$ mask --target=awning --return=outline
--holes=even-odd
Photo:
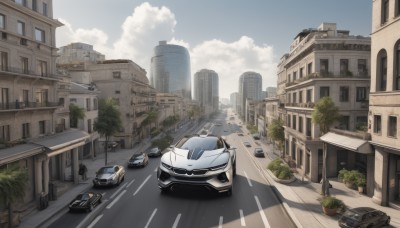
[[[329,132],[326,134],[319,138],[324,142],[352,151],[359,153],[366,154],[373,154],[373,150],[369,142],[365,140],[360,139],[342,135],[337,134],[335,133]]]
[[[83,131],[75,129],[70,129],[63,132],[48,136],[45,137],[32,142],[38,145],[40,145],[46,148],[48,152],[47,151],[47,156],[49,156],[50,157],[78,147],[84,145],[85,140],[89,138],[90,136],[89,134]]]
[[[6,164],[30,157],[41,153],[44,151],[42,146],[28,143],[29,144],[24,144],[18,145],[0,150],[0,165],[2,165]]]

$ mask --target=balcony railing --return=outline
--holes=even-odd
[[[286,87],[287,87],[298,84],[302,82],[310,79],[321,78],[369,78],[368,71],[364,71],[358,72],[354,75],[353,72],[349,71],[343,72],[340,74],[338,74],[336,75],[331,72],[323,71],[319,72],[315,72],[310,74],[306,76],[287,83],[286,82]]]
[[[314,105],[316,105],[312,102],[309,102],[305,103],[286,103],[285,106],[288,107],[295,107],[310,108],[314,108]]]
[[[39,77],[44,78],[55,78],[59,77],[59,75],[47,73],[43,73],[41,74],[35,71],[34,71],[27,69],[12,67],[2,67],[1,69],[0,67],[0,72],[6,72],[18,74],[21,74],[29,76]]]
[[[55,108],[59,106],[60,106],[58,102],[40,102],[42,103],[36,102],[9,102],[7,103],[0,103],[0,110],[11,110],[20,109],[39,108]]]

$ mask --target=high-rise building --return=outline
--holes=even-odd
[[[238,112],[245,120],[246,100],[246,99],[250,99],[254,101],[258,101],[262,100],[262,77],[259,73],[251,72],[245,72],[240,76],[239,81],[239,87],[238,108]]]
[[[158,46],[154,47],[154,54],[151,60],[150,80],[150,84],[159,92],[164,93],[172,93],[182,97],[188,100],[191,100],[191,81],[190,58],[188,50],[184,47],[177,45],[169,44],[165,41],[160,41]]]
[[[218,75],[214,70],[203,69],[195,73],[194,78],[194,100],[199,101],[200,107],[204,110],[205,114],[210,114],[214,112],[218,111],[219,97],[219,80]]]
[[[373,182],[373,201],[381,205],[390,206],[397,204],[396,208],[400,208],[399,204],[400,192],[400,128],[399,120],[400,116],[400,19],[400,1],[378,0],[373,1],[372,29],[371,37],[372,41],[371,54],[371,86],[369,100],[368,128],[372,139],[370,142],[374,148],[374,159],[368,163],[368,167],[374,167]]]

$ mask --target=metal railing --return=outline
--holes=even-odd
[[[4,103],[0,103],[0,110],[11,110],[20,109],[39,108],[55,108],[59,106],[60,106],[58,102],[8,102]]]

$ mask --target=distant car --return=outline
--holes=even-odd
[[[106,166],[99,169],[96,173],[96,175],[93,181],[93,183],[94,187],[107,186],[113,186],[118,185],[123,181],[124,181],[125,172],[125,168],[123,166],[119,165],[114,165],[112,166]]]
[[[258,140],[260,139],[260,135],[258,134],[254,134],[252,135],[253,139]]]
[[[247,147],[251,147],[251,144],[248,142],[243,142],[243,145]]]
[[[93,208],[102,202],[102,196],[100,193],[88,192],[84,192],[86,193],[81,193],[76,196],[69,204],[68,207],[69,207],[69,211],[79,211],[83,210],[87,212],[89,212],[93,210]]]
[[[265,156],[264,152],[262,148],[255,148],[254,151],[254,156],[259,157],[265,157]]]
[[[145,167],[148,163],[149,161],[148,154],[147,154],[143,152],[139,152],[132,155],[128,162],[128,166],[129,168],[138,167]]]
[[[147,153],[148,157],[157,157],[162,155],[161,150],[157,147],[153,147],[155,148],[151,148],[148,153],[148,155]]]
[[[379,210],[373,208],[367,207],[358,207],[360,208],[355,208],[346,210],[339,220],[338,223],[340,227],[348,228],[353,227],[358,227],[362,228],[367,227],[377,227],[388,226],[390,222],[390,216],[389,216],[385,213]]]
[[[238,136],[244,136],[243,133],[238,133]]]

